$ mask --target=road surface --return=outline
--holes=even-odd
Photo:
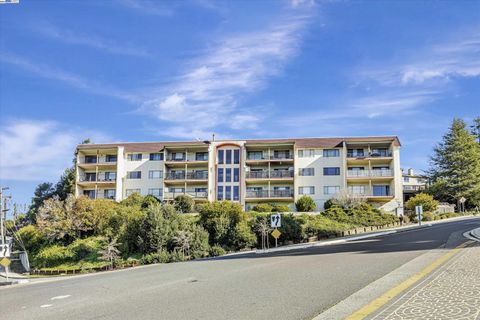
[[[480,226],[479,217],[436,224],[422,229],[329,246],[308,248],[261,255],[250,254],[218,259],[149,266],[116,272],[102,273],[59,280],[21,285],[0,290],[0,319],[228,319],[311,319],[371,283],[428,251],[442,246],[450,248],[466,241],[462,233]]]

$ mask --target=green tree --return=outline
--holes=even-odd
[[[431,195],[424,193],[418,193],[413,197],[408,200],[405,205],[408,210],[414,211],[416,206],[422,205],[423,207],[424,212],[433,212],[437,209],[439,202],[435,200],[434,199]]]
[[[442,184],[443,189],[440,194],[433,194],[435,198],[444,201],[455,203],[462,197],[467,198],[466,207],[472,207],[480,203],[480,145],[475,141],[475,137],[468,131],[466,123],[460,119],[454,119],[452,124],[447,133],[443,136],[443,140],[434,148],[434,154],[431,158],[431,167],[429,171],[430,178],[434,185]],[[436,190],[440,189],[437,186]]]
[[[73,167],[65,169],[64,173],[62,175],[57,183],[55,187],[55,195],[57,195],[61,200],[65,200],[69,194],[74,194],[75,192],[75,181],[76,175],[75,166],[73,166]]]
[[[177,195],[174,200],[175,206],[179,212],[184,213],[189,213],[193,212],[194,202],[194,201],[190,196],[186,195]]]
[[[472,135],[474,135],[478,141],[479,145],[480,143],[480,117],[478,117],[473,120],[473,124],[471,125],[471,129]]]
[[[45,200],[49,199],[53,197],[55,193],[55,189],[52,183],[46,182],[41,183],[36,187],[29,210],[28,215],[29,220],[33,223],[37,222],[36,221],[36,215],[38,210]]]
[[[295,204],[296,208],[298,212],[310,212],[315,210],[316,206],[315,202],[314,201],[310,196],[304,195],[303,196],[299,198]]]

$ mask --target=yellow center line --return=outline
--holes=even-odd
[[[455,255],[463,248],[472,243],[472,241],[468,241],[461,244],[453,249],[447,253],[438,258],[433,262],[422,270],[386,292],[385,293],[346,318],[344,320],[359,320],[364,319],[371,314],[376,311],[417,282],[432,272],[439,267],[449,259]]]

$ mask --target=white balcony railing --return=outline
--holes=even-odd
[[[393,177],[393,171],[389,169],[385,170],[348,170],[347,173],[347,177],[353,177],[351,178],[360,177]]]

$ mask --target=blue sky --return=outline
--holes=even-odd
[[[185,1],[121,0],[99,1],[42,1],[20,0],[20,4],[0,5],[0,184],[9,185],[16,202],[28,203],[35,187],[41,181],[56,181],[65,167],[69,166],[76,144],[89,136],[94,142],[208,139],[214,132],[219,139],[233,138],[398,135],[403,145],[401,160],[403,168],[427,169],[429,156],[454,116],[470,121],[480,114],[480,1],[213,1],[205,0]]]

